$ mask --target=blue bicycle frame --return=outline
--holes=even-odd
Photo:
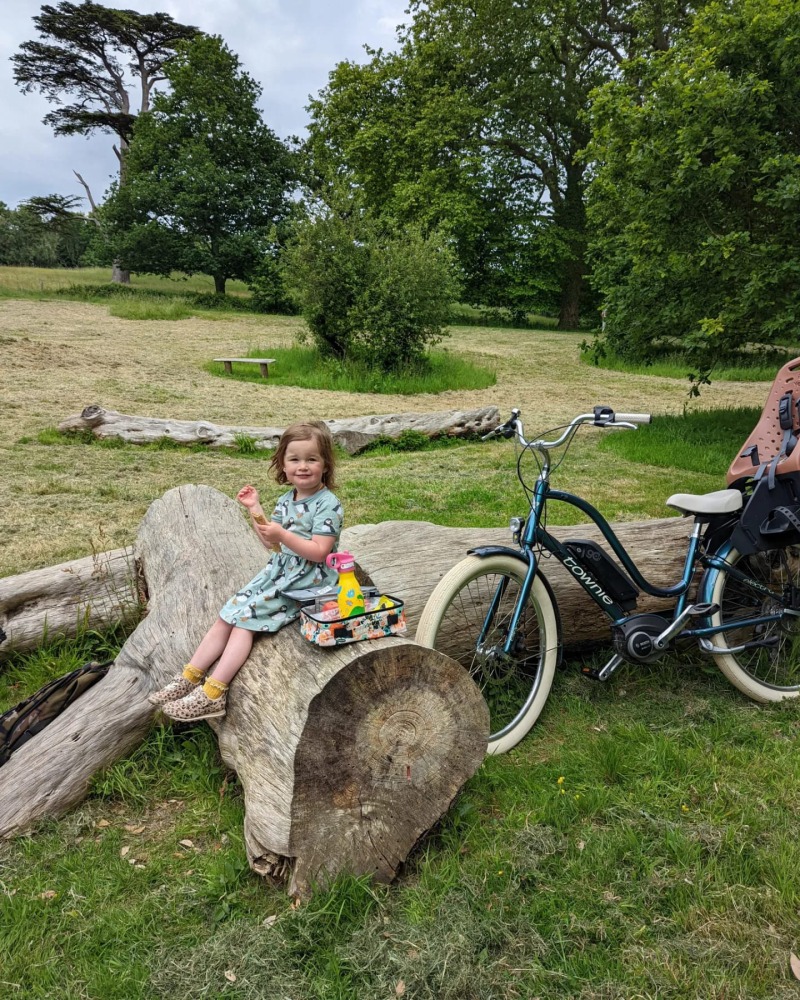
[[[503,648],[505,654],[511,654],[520,620],[528,601],[538,569],[538,552],[545,549],[562,564],[610,620],[611,626],[622,624],[631,616],[594,576],[592,570],[542,525],[542,514],[549,501],[561,501],[585,513],[597,527],[636,586],[651,596],[677,599],[672,614],[673,623],[680,620],[688,605],[688,593],[697,564],[709,569],[725,570],[728,574],[773,600],[779,606],[786,606],[784,597],[726,563],[731,546],[729,542],[711,556],[701,551],[702,518],[696,518],[687,549],[681,579],[670,587],[659,587],[647,581],[603,515],[589,502],[574,494],[549,487],[549,461],[546,451],[540,447],[545,461],[533,491],[529,515],[524,525],[517,530],[519,549],[505,546],[486,546],[472,549],[470,553],[479,557],[497,554],[509,555],[526,563],[526,573],[509,625]],[[701,619],[706,623],[697,628],[680,628],[672,637],[701,639],[730,630],[781,620],[782,611],[713,625],[708,614]],[[479,640],[483,641],[502,598],[507,581],[502,581],[489,608]],[[710,606],[714,579],[707,573],[698,598]],[[577,428],[579,420],[586,422],[588,414],[573,422],[557,444],[563,443]],[[639,418],[644,415],[620,414],[617,419]],[[533,447],[540,446],[543,442],[534,442]]]

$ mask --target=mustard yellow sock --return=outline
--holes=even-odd
[[[228,689],[229,685],[223,682],[217,681],[211,678],[208,678],[203,685],[203,691],[210,699],[215,700],[222,696]]]
[[[195,684],[199,683],[203,680],[204,674],[192,665],[190,664],[186,664],[182,672],[182,676],[186,679]]]

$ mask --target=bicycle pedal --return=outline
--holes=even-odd
[[[601,682],[605,682],[624,661],[622,656],[615,654],[603,667],[599,669],[588,667],[582,667],[582,673],[590,679]]]
[[[720,610],[720,606],[715,603],[697,603],[687,608],[686,613],[694,617],[709,617],[715,614]]]

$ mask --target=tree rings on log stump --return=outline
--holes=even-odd
[[[466,780],[476,771],[485,755],[489,728],[487,705],[466,671],[450,659],[409,644],[387,646],[379,642],[359,656],[357,664],[336,674],[310,703],[307,720],[296,751],[290,851],[295,860],[292,891],[302,892],[310,882],[324,881],[327,873],[344,870],[354,874],[369,874],[381,881],[389,881],[420,837],[441,818]]]

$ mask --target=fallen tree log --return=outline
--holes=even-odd
[[[100,629],[109,628],[122,621],[135,620],[141,612],[142,598],[138,588],[132,548],[121,548],[18,575],[0,579],[0,625],[9,640],[0,647],[0,659],[14,651],[32,649],[55,637],[73,637],[83,628]]]
[[[133,584],[135,572],[131,549],[121,549],[0,580],[0,624],[10,640],[0,646],[0,657],[39,645],[45,636],[73,636],[84,621],[94,628],[109,627],[140,612],[143,600]],[[392,521],[346,527],[341,546],[354,552],[364,580],[369,579],[383,591],[405,599],[409,622],[409,634],[413,636],[421,611],[439,579],[474,546],[509,543],[509,531],[504,528],[449,528],[427,522]],[[679,517],[617,524],[612,525],[649,580],[658,585],[674,584],[680,577],[690,522]],[[566,647],[577,647],[607,641],[608,621],[561,566],[545,560],[542,567],[553,587],[560,607]],[[583,537],[601,541],[600,532],[592,525],[550,528],[556,538]],[[652,611],[667,604],[642,594],[637,610]]]
[[[203,444],[213,447],[234,447],[243,437],[250,439],[258,449],[275,449],[284,428],[217,425],[208,421],[185,421],[124,414],[92,404],[83,409],[80,415],[70,416],[58,425],[61,432],[90,431],[99,438],[118,438],[129,443],[149,443],[166,438],[182,444]],[[398,438],[404,431],[414,431],[430,437],[445,436],[462,437],[486,434],[500,423],[499,410],[495,405],[472,411],[445,411],[433,413],[409,413],[326,420],[335,441],[350,454],[356,454],[380,437]]]
[[[513,545],[508,528],[449,528],[426,522],[388,521],[373,525],[357,525],[344,532],[345,544],[355,555],[364,580],[372,580],[384,592],[401,596],[406,600],[410,630],[415,630],[420,615],[434,587],[456,562],[465,557],[469,549],[484,545]],[[612,527],[649,582],[659,586],[674,585],[680,578],[693,520],[680,518],[667,518],[638,522],[617,522]],[[553,559],[542,559],[540,565],[553,589],[560,610],[564,645],[575,649],[609,640],[609,620],[566,570]],[[595,525],[581,524],[572,526],[547,526],[556,538],[592,539],[610,551]],[[636,611],[647,612],[671,606],[672,602],[641,593]]]
[[[303,893],[313,881],[344,871],[390,879],[421,835],[439,819],[485,755],[489,715],[479,691],[465,672],[445,656],[399,636],[324,650],[307,644],[294,626],[273,635],[259,638],[230,692],[228,714],[215,725],[223,760],[237,772],[244,788],[246,848],[252,868],[269,875],[291,869],[290,892]],[[125,643],[110,672],[33,739],[20,748],[3,767],[0,783],[0,836],[12,836],[44,817],[58,816],[83,798],[93,774],[133,749],[146,735],[155,712],[145,696],[165,683],[186,660],[228,595],[263,565],[264,552],[233,501],[208,487],[183,485],[150,506],[137,536],[135,555],[148,591],[148,614]]]

